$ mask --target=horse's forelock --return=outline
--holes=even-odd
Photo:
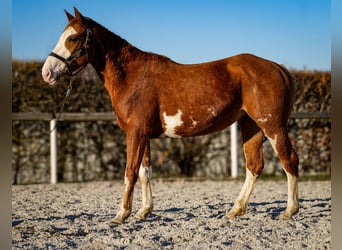
[[[73,28],[77,33],[81,33],[88,28],[87,27],[87,26],[84,25],[78,22],[78,20],[74,19],[70,21],[69,22],[65,28],[64,31],[68,29],[68,27],[73,27]]]

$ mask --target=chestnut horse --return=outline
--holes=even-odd
[[[289,72],[283,67],[273,62],[248,54],[242,54],[211,62],[189,65],[184,65],[174,62],[167,57],[139,50],[117,35],[111,32],[91,19],[84,16],[74,7],[75,17],[65,11],[69,21],[58,42],[43,66],[42,73],[44,80],[54,86],[62,76],[76,74],[89,63],[94,67],[110,96],[119,127],[126,132],[127,148],[127,160],[124,181],[125,187],[121,206],[112,222],[119,224],[124,222],[131,214],[133,197],[133,190],[138,177],[142,187],[142,205],[135,218],[142,219],[151,213],[153,208],[151,184],[150,139],[165,135],[171,137],[186,137],[203,135],[222,130],[237,120],[242,132],[244,154],[246,159],[246,178],[236,202],[226,216],[232,218],[245,214],[248,201],[257,179],[264,167],[262,148],[264,135],[268,138],[282,165],[288,179],[288,197],[286,211],[280,216],[284,219],[288,219],[298,211],[298,158],[288,138],[287,123],[295,95],[295,82]]]

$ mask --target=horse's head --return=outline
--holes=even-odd
[[[51,85],[55,85],[61,77],[68,75],[71,76],[76,74],[88,64],[92,53],[91,49],[92,35],[91,27],[88,26],[88,19],[82,16],[80,12],[74,7],[75,17],[66,11],[65,10],[69,22],[60,37],[55,47],[49,55],[43,66],[42,71],[43,79]]]

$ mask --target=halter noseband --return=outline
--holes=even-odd
[[[82,48],[78,49],[71,54],[68,58],[65,58],[53,52],[50,53],[49,56],[52,56],[58,59],[64,63],[66,64],[70,76],[73,76],[80,72],[80,71],[86,67],[89,62],[88,51],[89,45],[91,38],[92,32],[90,28],[89,27],[86,31],[86,39]],[[87,62],[85,64],[73,71],[71,66],[76,60],[85,55],[86,55]]]

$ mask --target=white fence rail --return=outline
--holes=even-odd
[[[58,157],[57,126],[56,127],[57,122],[56,118],[52,114],[48,113],[12,113],[12,120],[23,121],[50,121],[50,176],[51,174],[50,180],[51,184],[57,184],[57,161]],[[60,118],[60,121],[73,121],[77,122],[82,121],[112,121],[116,118],[114,113],[63,113]],[[233,123],[230,128],[231,144],[231,177],[235,178],[238,177],[238,134],[237,123]],[[313,112],[311,113],[293,113],[291,116],[292,119],[330,119],[331,117],[329,112]]]

